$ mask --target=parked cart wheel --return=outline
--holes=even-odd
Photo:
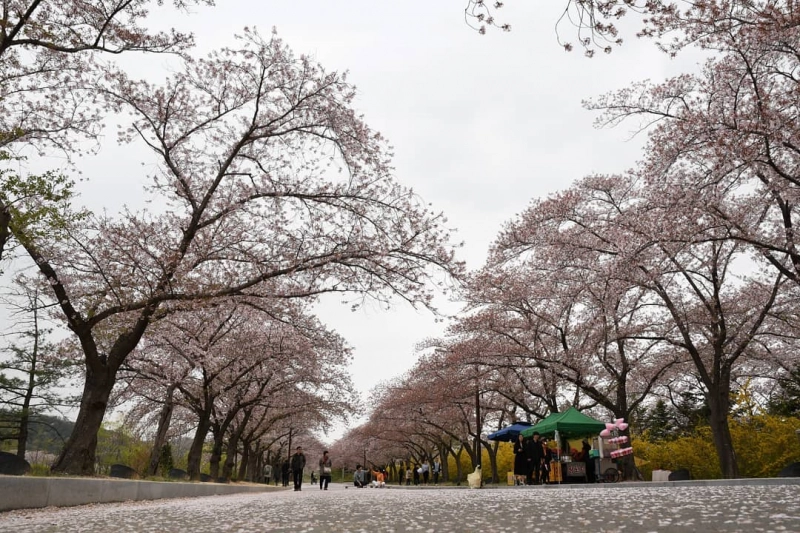
[[[620,472],[615,468],[611,467],[611,468],[606,469],[603,475],[604,482],[609,483],[615,483],[620,481]]]

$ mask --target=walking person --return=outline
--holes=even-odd
[[[413,472],[412,474],[413,469],[413,465],[409,465],[406,470],[405,474],[406,486],[410,486],[411,484],[412,478]]]
[[[434,485],[438,485],[439,483],[439,478],[442,470],[442,466],[439,458],[438,457],[434,460],[433,469],[433,477]]]
[[[328,490],[328,484],[330,483],[332,474],[332,462],[329,456],[329,452],[324,450],[322,458],[319,460],[320,474],[319,480],[320,486],[320,490]]]
[[[282,464],[281,471],[281,481],[283,487],[288,487],[290,476],[290,462],[287,458]],[[276,484],[277,482],[277,476],[276,478]]]
[[[292,456],[290,466],[294,482],[294,491],[300,491],[301,489],[303,478],[303,472],[306,462],[306,458],[302,451],[302,447],[298,446],[294,455]]]
[[[427,485],[429,480],[430,470],[430,466],[428,460],[426,460],[428,459],[424,460],[421,466],[422,474],[422,481],[424,485]]]
[[[528,461],[529,472],[528,477],[528,484],[537,485],[540,483],[540,478],[542,466],[544,459],[544,449],[540,440],[540,434],[534,431],[532,440],[527,442],[526,450],[526,454]]]

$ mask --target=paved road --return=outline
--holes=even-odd
[[[642,484],[631,488],[599,487],[561,489],[550,487],[511,487],[506,490],[430,489],[355,489],[333,484],[327,492],[308,486],[301,492],[279,490],[266,493],[86,506],[71,508],[16,511],[0,514],[0,532],[69,532],[221,532],[284,531],[329,533],[342,532],[508,532],[527,531],[544,533],[679,532],[800,532],[800,485],[689,487],[653,487]]]

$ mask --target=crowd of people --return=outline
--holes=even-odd
[[[531,439],[525,439],[521,433],[514,445],[514,473],[516,485],[537,485],[550,483],[550,476],[551,462],[559,460],[557,451],[549,447],[547,439],[542,437],[538,432],[534,432]],[[573,462],[581,462],[586,464],[586,474],[588,482],[594,482],[594,470],[590,454],[591,446],[584,438],[581,450],[572,450],[570,455]]]
[[[514,476],[518,485],[536,485],[549,483],[550,465],[553,456],[546,439],[541,439],[539,432],[534,432],[531,439],[525,439],[521,433],[514,445]]]
[[[298,446],[293,455],[282,463],[281,470],[280,481],[283,487],[288,487],[291,478],[294,484],[294,490],[298,491],[302,490],[302,485],[304,472],[307,462],[301,446]],[[317,472],[312,471],[310,475],[311,483],[315,485],[318,479],[320,490],[327,490],[332,478],[332,461],[328,451],[324,451],[322,456],[318,462],[318,477]],[[264,467],[264,477],[267,483],[269,482],[272,470],[272,466],[268,465]],[[276,474],[275,481],[276,487],[280,479]]]
[[[550,483],[551,471],[551,461],[558,461],[557,451],[548,446],[548,441],[535,431],[530,439],[526,439],[520,434],[513,448],[515,485],[537,485]],[[441,461],[437,457],[432,465],[426,460],[419,464],[410,463],[400,466],[397,477],[399,485],[418,485],[439,484],[442,468]],[[288,487],[290,478],[294,483],[294,491],[302,490],[303,473],[306,465],[306,458],[302,451],[302,447],[298,446],[293,455],[282,464],[280,478],[284,487]],[[380,488],[385,487],[389,478],[386,468],[368,469],[359,464],[353,474],[353,485],[358,488],[371,487]],[[315,484],[319,479],[319,490],[327,490],[332,478],[332,461],[328,451],[324,451],[318,462],[318,478],[315,472],[311,471],[311,483]],[[587,478],[593,478],[594,470],[591,466],[590,449],[589,441],[583,440],[581,450],[572,450],[572,461],[586,463]],[[269,476],[265,466],[265,477],[269,483]],[[275,475],[276,486],[280,479]]]
[[[442,472],[442,465],[438,457],[432,463],[426,460],[419,464],[410,463],[401,466],[397,472],[398,481],[400,485],[427,485],[431,483],[438,486]],[[298,446],[293,454],[281,464],[280,473],[274,476],[276,487],[280,481],[284,487],[288,487],[292,479],[295,491],[302,490],[303,475],[307,463],[302,447]],[[389,474],[386,468],[367,469],[359,464],[353,474],[353,485],[358,488],[370,486],[377,488],[385,487],[389,479]],[[318,471],[312,471],[310,475],[311,483],[315,486],[318,480],[320,490],[327,490],[332,480],[332,460],[328,451],[324,451],[318,462]],[[269,484],[272,472],[272,466],[268,465],[264,467],[263,475],[265,480]]]

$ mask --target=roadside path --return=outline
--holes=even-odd
[[[287,491],[182,499],[12,511],[0,514],[0,532],[33,533],[78,531],[87,533],[130,532],[223,532],[282,531],[331,533],[340,532],[506,532],[529,531],[537,533],[580,532],[608,533],[615,532],[800,532],[800,485],[748,486],[695,486],[651,487],[643,483],[629,488],[588,487],[584,488],[510,487],[506,490],[473,490],[450,488],[420,490],[392,487],[385,489],[357,489],[334,483],[327,492],[307,485],[302,492]]]

